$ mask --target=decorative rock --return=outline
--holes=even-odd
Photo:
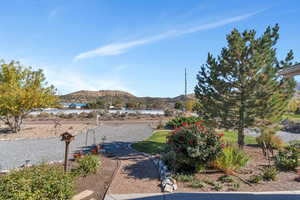
[[[173,186],[168,184],[167,183],[164,187],[163,185],[163,192],[170,192],[170,193],[174,191]]]

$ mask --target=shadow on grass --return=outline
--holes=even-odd
[[[166,152],[167,145],[168,144],[164,143],[149,141],[141,141],[143,142],[139,142],[132,145],[133,148],[141,152],[144,152],[150,154],[156,154]]]

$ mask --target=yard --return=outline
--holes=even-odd
[[[133,148],[141,152],[144,152],[150,154],[156,154],[164,152],[167,146],[166,141],[167,143],[167,136],[172,132],[169,130],[158,130],[160,131],[155,131],[152,136],[143,141],[133,144]],[[237,141],[237,136],[235,132],[231,131],[222,131],[223,134],[224,132],[223,140],[228,143],[236,143]],[[246,136],[245,139],[245,143],[248,144],[257,144],[255,137],[250,136]]]
[[[214,162],[208,162],[206,168],[200,168],[194,172],[180,172],[172,170],[172,177],[177,180],[178,188],[177,192],[202,192],[225,191],[261,192],[268,191],[291,191],[300,189],[299,175],[297,174],[297,170],[279,169],[274,166],[277,166],[274,160],[269,161],[263,153],[256,140],[256,137],[250,136],[246,136],[245,139],[244,155],[239,154],[242,152],[236,152],[241,156],[236,158],[236,153],[227,155],[226,159],[223,164],[224,168],[222,169],[213,164]],[[167,145],[168,136],[173,132],[170,130],[158,130],[153,132],[153,135],[143,141],[133,144],[132,147],[139,151],[154,155],[159,155],[162,160],[169,162],[165,158],[171,158],[167,156],[171,149],[167,149],[168,143]],[[233,131],[218,131],[216,135],[222,135],[221,140],[223,144],[229,144],[229,147],[237,143],[237,134]],[[180,161],[183,158],[185,163],[190,158],[182,157],[177,157],[176,162]],[[180,139],[180,133],[177,138],[179,138],[178,145],[182,145],[186,140]],[[227,168],[239,165],[236,169],[226,172]],[[239,159],[243,159],[246,158],[245,165],[239,163]],[[274,156],[278,154],[279,150],[275,149],[273,150]],[[191,158],[192,163],[197,159]],[[189,139],[192,135],[186,135]],[[187,146],[191,140],[187,140]],[[284,144],[286,148],[289,144]],[[190,125],[185,127],[189,129]],[[172,165],[166,163],[170,167]],[[179,132],[183,129],[178,129]]]

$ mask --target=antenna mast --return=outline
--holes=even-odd
[[[187,95],[187,82],[186,71],[186,67],[185,69],[185,98]]]

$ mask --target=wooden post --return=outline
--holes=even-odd
[[[65,142],[65,153],[64,168],[64,172],[67,172],[68,156],[69,146],[70,142]]]
[[[74,136],[67,132],[66,132],[62,134],[61,137],[61,141],[64,141],[65,143],[65,153],[64,168],[64,172],[67,172],[68,158],[69,144],[70,144],[73,139],[74,141]]]

